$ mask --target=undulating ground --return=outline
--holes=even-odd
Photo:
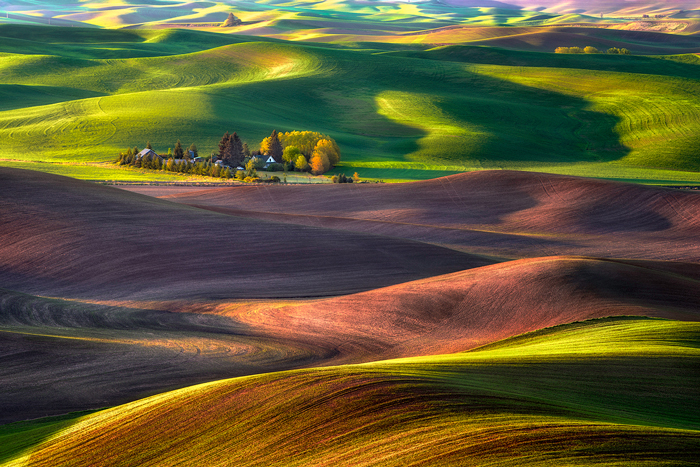
[[[169,465],[180,462],[213,465],[382,465],[529,464],[615,465],[621,463],[691,465],[700,450],[700,416],[694,406],[699,376],[697,358],[700,300],[697,229],[700,195],[667,189],[544,174],[487,171],[407,184],[379,184],[214,188],[130,188],[148,195],[32,171],[3,168],[2,199],[0,326],[2,373],[0,460],[8,465]],[[466,240],[475,232],[485,235],[470,253]]]
[[[698,396],[698,324],[636,318],[620,318],[569,325],[527,335],[470,352],[273,374],[218,381],[171,392],[73,419],[8,425],[0,433],[13,457],[6,465],[172,465],[176,464],[239,465],[497,465],[695,465],[700,449],[700,417],[687,404]]]
[[[700,459],[700,193],[651,185],[692,185],[700,182],[700,14],[695,1],[451,0],[415,3],[350,1],[62,1],[0,2],[0,466],[115,465],[475,465],[525,465],[688,466]],[[331,174],[355,174],[365,181],[414,181],[410,183],[312,184],[327,179],[295,174],[292,185],[166,186],[106,186],[85,181],[204,181],[200,178],[118,167],[111,163],[120,151],[149,142],[162,153],[179,140],[209,156],[225,131],[235,131],[254,149],[273,130],[316,130],[337,140],[343,159]],[[629,48],[631,55],[552,53],[561,47]],[[232,12],[242,23],[220,26]]]
[[[517,169],[663,184],[697,184],[700,180],[698,94],[700,35],[570,26],[438,28],[420,35],[422,42],[399,44],[378,41],[317,43],[179,29],[124,29],[112,30],[0,24],[0,136],[3,142],[2,166],[32,169],[92,180],[178,180],[182,177],[161,173],[119,169],[109,163],[128,147],[144,147],[148,141],[163,154],[179,140],[186,146],[195,143],[204,156],[213,152],[225,131],[236,131],[254,150],[271,131],[313,130],[331,135],[340,145],[342,160],[335,172],[376,180],[420,180],[471,170]],[[552,53],[557,46],[586,46],[631,48],[633,56],[601,54],[565,55]]]

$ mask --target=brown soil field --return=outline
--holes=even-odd
[[[0,265],[0,284],[9,289],[40,296],[102,300],[215,299],[301,297],[325,296],[350,293],[489,264],[493,261],[432,245],[397,238],[273,222],[218,214],[112,188],[43,173],[1,168],[0,173]]]
[[[283,340],[263,335],[246,325],[220,316],[84,304],[77,302],[45,299],[0,289],[0,424],[15,421],[121,404],[171,389],[218,379],[310,366],[333,356],[317,346],[310,347],[292,337]]]
[[[700,301],[699,194],[564,176],[502,171],[476,172],[409,184],[242,186],[159,192],[163,199],[37,172],[0,168],[0,394],[0,423],[113,405],[171,389],[222,378],[287,369],[463,351],[504,338],[550,326],[605,316],[634,315],[697,321]],[[467,252],[522,259],[499,264]]]
[[[305,338],[310,343],[330,345],[325,351],[336,353],[335,362],[356,362],[359,355],[369,359],[415,356],[459,352],[527,332],[576,321],[611,316],[643,316],[692,321],[700,321],[700,264],[641,261],[632,262],[576,257],[550,257],[520,260],[465,271],[348,296],[303,303],[235,304],[219,307],[217,312],[281,338]]]
[[[401,184],[337,184],[313,187],[301,185],[275,186],[243,186],[207,189],[163,196],[167,200],[233,215],[349,231],[372,233],[441,245],[462,251],[505,258],[518,258],[563,255],[581,255],[610,258],[629,258],[700,262],[700,241],[697,236],[700,226],[700,197],[698,193],[615,182],[547,174],[507,171],[479,171],[425,181]]]
[[[694,321],[700,320],[700,266],[695,264],[640,261],[617,261],[570,257],[528,259],[493,265],[341,297],[301,301],[265,301],[210,304],[163,302],[160,310],[100,306],[71,301],[50,300],[4,291],[0,295],[0,375],[2,394],[0,398],[0,423],[35,417],[114,405],[171,389],[222,378],[294,368],[375,361],[386,358],[426,355],[463,351],[529,331],[598,317],[631,315]]]

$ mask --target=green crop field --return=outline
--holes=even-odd
[[[211,153],[224,131],[236,131],[253,149],[272,131],[310,130],[327,133],[338,141],[342,154],[341,165],[332,173],[355,173],[366,179],[409,180],[432,178],[462,171],[499,168],[552,172],[654,183],[700,183],[700,68],[696,55],[652,56],[560,55],[469,46],[432,47],[373,43],[353,46],[313,44],[181,30],[110,30],[0,25],[2,52],[0,56],[0,139],[4,151],[0,159],[21,162],[86,163],[112,161],[121,150],[150,141],[156,150],[166,152],[179,139],[185,144],[195,143],[203,154]],[[81,178],[92,178],[94,167],[75,165],[67,172]],[[142,174],[143,179],[159,179],[159,174]]]
[[[620,317],[565,325],[528,334],[464,353],[268,374],[214,382],[166,393],[88,415],[10,425],[0,430],[0,436],[6,440],[0,455],[10,465],[69,465],[137,463],[141,465],[172,465],[183,461],[212,465],[422,465],[451,465],[476,454],[480,465],[660,465],[691,465],[700,453],[700,417],[692,407],[697,396],[700,330],[697,323]]]

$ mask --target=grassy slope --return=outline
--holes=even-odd
[[[361,49],[347,50],[286,43],[242,43],[221,46],[221,36],[187,31],[123,32],[124,36],[102,38],[100,30],[81,33],[90,46],[61,45],[57,48],[40,41],[33,42],[32,54],[7,54],[0,57],[5,94],[11,96],[0,113],[0,136],[5,142],[4,159],[62,162],[110,160],[127,146],[151,141],[157,150],[166,151],[179,137],[186,145],[194,141],[205,154],[214,149],[224,130],[238,131],[253,147],[272,130],[313,129],[331,134],[340,142],[344,161],[338,171],[355,172],[366,178],[416,179],[481,168],[519,168],[647,181],[688,183],[699,181],[698,139],[698,66],[694,63],[639,57],[559,56],[496,51],[484,59],[483,53],[438,49],[408,56]],[[161,56],[134,58],[134,48]],[[112,56],[125,58],[102,60],[102,44]],[[183,56],[171,55],[177,50],[202,50]],[[57,42],[49,34],[41,40]]]
[[[215,382],[163,394],[80,418],[44,442],[29,448],[7,465],[70,465],[136,463],[147,465],[183,463],[215,465],[424,465],[451,465],[461,462],[495,465],[630,465],[688,465],[696,460],[700,449],[700,416],[693,402],[697,396],[700,329],[696,323],[635,319],[610,319],[565,326],[531,334],[468,353],[279,373]]]

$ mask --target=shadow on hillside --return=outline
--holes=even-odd
[[[0,111],[6,111],[30,107],[47,105],[79,99],[84,99],[103,96],[107,94],[74,88],[55,86],[37,86],[6,84],[0,84]]]
[[[615,129],[621,120],[615,116],[591,110],[591,102],[550,90],[527,86],[471,72],[459,63],[410,59],[352,51],[316,48],[312,51],[322,66],[317,74],[209,88],[211,112],[217,120],[210,123],[219,127],[218,134],[236,130],[253,149],[272,131],[311,130],[327,133],[336,139],[345,155],[376,161],[407,161],[456,165],[467,163],[484,167],[500,167],[503,163],[607,161],[623,158],[630,151],[621,144]],[[377,97],[392,92],[406,96],[395,116],[380,115],[376,101]],[[434,133],[426,121],[455,128],[463,128],[466,136]],[[420,107],[429,100],[428,108]]]
[[[695,79],[700,79],[700,59],[694,55],[671,57],[655,57],[634,55],[626,56],[602,54],[558,54],[550,53],[512,50],[496,47],[465,45],[451,45],[426,51],[401,51],[391,53],[397,56],[438,61],[524,67],[543,67],[643,74],[650,74],[662,76],[671,76]],[[698,45],[700,49],[700,40]]]

